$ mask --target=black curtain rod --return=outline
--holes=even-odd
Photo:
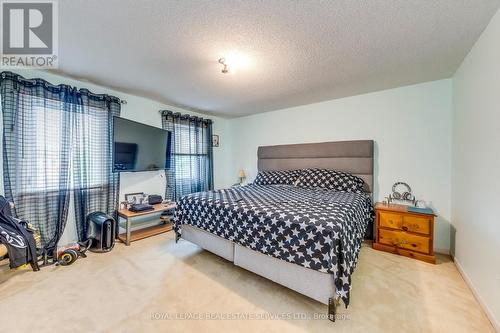
[[[159,110],[162,116],[180,117],[182,119],[187,119],[195,121],[200,121],[204,123],[209,124],[213,123],[212,119],[204,118],[188,114],[183,114],[180,112],[175,112],[168,110]]]
[[[109,99],[113,101],[118,102],[122,104],[127,104],[126,100],[122,100],[118,97],[106,94],[97,94],[92,92],[86,88],[78,88],[78,87],[65,84],[61,84],[55,85],[51,83],[44,79],[40,78],[27,79],[20,75],[9,71],[1,71],[0,76],[1,80],[10,79],[15,81],[21,84],[29,86],[35,86],[38,84],[42,84],[46,88],[54,90],[70,89],[77,93],[83,94],[89,97],[101,100]]]

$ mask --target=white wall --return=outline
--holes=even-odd
[[[499,176],[500,166],[500,12],[496,12],[490,23],[453,77],[453,132],[452,187],[452,226],[456,232],[454,253],[456,262],[466,277],[472,284],[477,296],[483,303],[490,318],[500,333],[500,220],[498,210],[500,199],[500,180]]]
[[[245,170],[250,181],[254,179],[257,171],[257,147],[261,145],[286,144],[361,139],[375,139],[375,184],[374,199],[381,200],[391,192],[392,184],[397,181],[405,181],[410,184],[417,198],[427,200],[437,213],[435,248],[440,251],[448,251],[449,247],[450,194],[451,126],[451,80],[437,81],[324,102],[234,119],[230,121],[233,164],[231,170],[234,174],[240,168]]]
[[[161,117],[158,111],[162,109],[166,109],[196,115],[213,120],[213,133],[220,135],[220,147],[214,149],[214,180],[216,188],[226,187],[235,182],[234,177],[230,178],[229,166],[227,162],[229,160],[230,142],[227,133],[228,120],[221,118],[199,114],[176,107],[165,105],[156,101],[124,93],[97,85],[68,78],[43,71],[31,70],[16,70],[15,72],[26,78],[41,78],[46,80],[53,84],[59,84],[63,83],[81,88],[86,88],[95,93],[103,93],[115,96],[127,101],[127,104],[121,106],[121,117],[122,117],[157,127],[161,127]],[[124,200],[124,193],[143,192],[150,194],[159,194],[163,196],[165,192],[166,180],[162,171],[153,171],[149,172],[129,173],[122,173],[120,181],[120,200]],[[74,212],[70,209],[68,220],[67,229],[64,236],[61,240],[61,244],[68,242],[74,241],[76,236],[74,217]],[[0,190],[3,195],[4,188],[2,182],[4,176],[0,176]]]

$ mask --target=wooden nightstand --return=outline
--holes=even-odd
[[[381,203],[375,204],[376,216],[376,238],[372,248],[413,258],[435,264],[435,258],[433,250],[434,228],[434,214],[409,212],[407,206],[394,204],[385,205]]]

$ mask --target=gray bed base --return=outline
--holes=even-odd
[[[336,294],[332,275],[313,270],[291,263],[286,262],[246,248],[193,226],[187,225],[182,225],[182,238],[232,262],[236,265],[262,276],[311,298],[328,305],[328,319],[335,321],[336,308],[339,303],[339,298]],[[358,141],[348,141],[268,146],[258,147],[258,170],[288,170],[308,168],[322,168],[348,172],[358,176],[365,181],[365,191],[373,193],[374,145],[373,140],[360,140]]]
[[[324,304],[328,304],[330,298],[335,298],[335,288],[332,275],[306,268],[302,266],[284,261],[247,248],[193,226],[189,225],[182,225],[182,234],[181,238],[196,244],[204,249],[232,262],[236,265],[298,292]]]

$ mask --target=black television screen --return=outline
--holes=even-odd
[[[129,171],[133,172],[140,171],[150,171],[168,169],[169,167],[171,143],[171,132],[155,127],[118,117],[114,117],[113,132],[113,172],[124,172]]]

